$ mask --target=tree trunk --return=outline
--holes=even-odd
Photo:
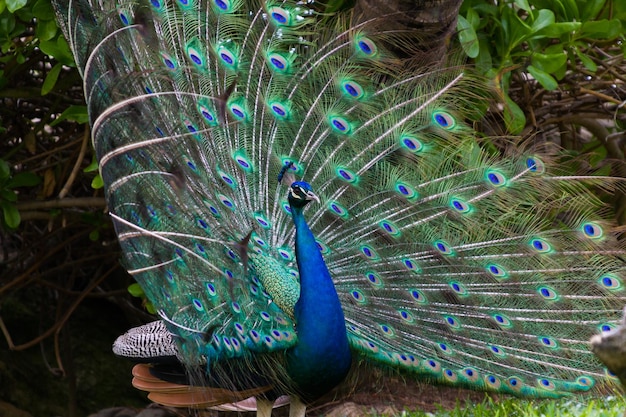
[[[456,28],[457,16],[462,0],[357,0],[354,9],[354,24],[375,20],[380,31],[389,31],[395,33],[407,32],[419,43],[405,50],[392,43],[386,46],[402,57],[419,59],[424,63],[435,63],[440,61],[446,56],[449,40],[454,33]]]

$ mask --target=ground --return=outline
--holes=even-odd
[[[360,382],[356,388],[351,389],[351,393],[345,388],[329,395],[309,407],[307,411],[307,416],[346,417],[357,417],[369,415],[376,416],[400,416],[404,410],[436,411],[440,408],[451,409],[458,404],[475,403],[484,401],[486,393],[442,386],[434,386],[413,381],[406,381],[397,377],[380,378],[376,377]],[[158,406],[144,410],[139,416],[136,411],[125,409],[106,410],[90,417],[184,417],[188,416],[211,417],[233,417],[237,416],[252,417],[255,413],[204,411],[199,411],[173,410],[169,413]],[[287,417],[290,408],[286,406],[274,410],[273,417]]]
[[[329,417],[362,416],[366,413],[370,413],[374,415],[395,415],[404,410],[434,411],[441,407],[447,409],[453,409],[457,403],[464,404],[468,402],[481,402],[486,396],[485,392],[480,392],[443,386],[436,386],[412,381],[408,381],[395,377],[390,377],[375,381],[369,386],[361,385],[358,391],[339,401],[326,403],[318,406],[310,407],[311,415],[325,414]]]

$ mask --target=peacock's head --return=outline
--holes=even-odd
[[[319,203],[320,201],[319,197],[312,191],[312,187],[307,183],[302,181],[298,181],[292,183],[289,189],[288,200],[291,207],[298,208],[302,208],[311,201],[314,200]]]

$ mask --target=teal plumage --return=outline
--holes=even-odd
[[[384,49],[387,44],[411,45],[409,35],[377,30],[376,20],[352,25],[347,14],[325,15],[300,2],[156,0],[142,2],[81,0],[54,4],[83,76],[95,147],[111,213],[129,272],[137,279],[174,338],[178,358],[197,382],[235,390],[267,385],[271,397],[289,393],[308,402],[342,381],[352,358],[403,371],[428,381],[525,396],[550,397],[599,389],[612,379],[587,350],[590,335],[616,326],[625,300],[624,247],[595,188],[615,189],[623,180],[584,174],[569,177],[559,169],[559,156],[547,146],[529,147],[512,138],[489,147],[471,127],[485,109],[484,83],[454,65],[415,68]],[[305,207],[297,202],[296,195],[317,199]]]

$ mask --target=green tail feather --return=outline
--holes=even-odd
[[[626,301],[624,247],[594,187],[614,188],[623,185],[622,179],[568,174],[560,171],[558,155],[548,149],[516,148],[496,153],[470,126],[484,107],[486,87],[469,73],[454,67],[408,71],[385,47],[390,35],[376,31],[376,22],[350,27],[349,15],[323,16],[296,2],[154,0],[150,2],[79,2],[56,6],[85,81],[95,146],[106,188],[107,197],[129,272],[136,278],[182,344],[181,353],[192,364],[277,352],[267,360],[282,367],[281,352],[298,343],[292,308],[299,295],[294,249],[294,230],[283,185],[275,180],[286,162],[293,162],[288,175],[310,182],[321,201],[304,211],[341,298],[351,348],[367,361],[404,370],[429,381],[526,396],[554,396],[591,391],[613,380],[588,350],[588,338],[617,324]]]

